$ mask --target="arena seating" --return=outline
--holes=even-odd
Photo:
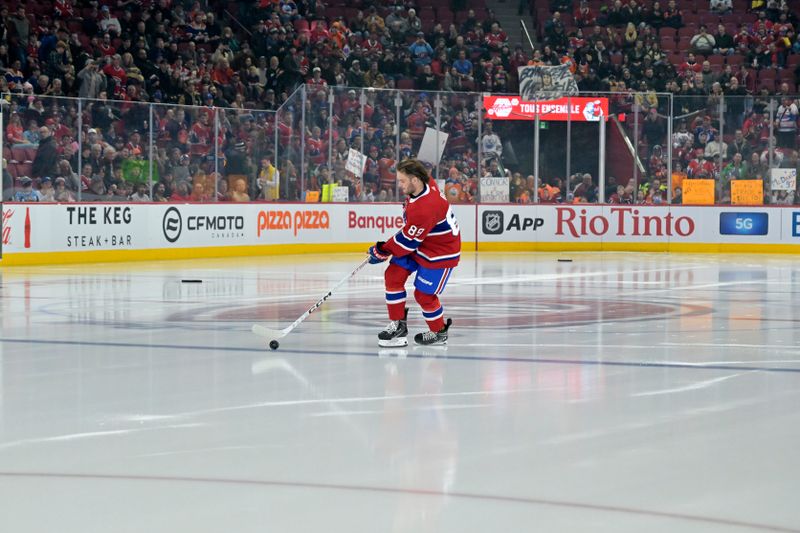
[[[454,131],[437,176],[446,179],[453,201],[473,201],[477,178],[489,172],[490,157],[478,162],[477,92],[515,93],[517,66],[573,62],[578,86],[595,94],[611,93],[612,111],[621,114],[638,106],[637,121],[655,107],[661,124],[670,119],[665,93],[674,94],[674,131],[684,121],[689,132],[699,132],[710,115],[709,138],[722,127],[714,81],[738,114],[727,113],[722,138],[729,145],[754,112],[771,108],[766,95],[796,94],[800,67],[797,14],[777,1],[753,10],[747,0],[734,0],[730,13],[712,13],[706,0],[678,0],[669,20],[653,13],[653,2],[624,2],[618,13],[613,2],[587,0],[588,18],[577,0],[532,1],[529,7],[535,18],[539,57],[510,43],[484,0],[465,2],[281,1],[211,1],[205,12],[192,2],[173,0],[122,3],[63,0],[24,3],[2,0],[0,65],[5,70],[0,87],[10,105],[4,107],[4,196],[17,187],[20,176],[34,177],[34,189],[45,178],[65,177],[66,190],[60,199],[128,198],[133,188],[131,181],[153,162],[154,176],[165,191],[150,191],[151,199],[197,200],[302,199],[304,190],[332,181],[348,183],[343,164],[349,147],[378,150],[363,184],[352,184],[352,197],[361,200],[394,199],[387,177],[399,153],[402,159],[417,150],[423,128],[433,122],[433,95],[446,100],[442,118]],[[633,126],[629,118],[623,124],[647,169],[635,185],[644,187],[644,202],[652,198],[652,180],[664,181],[664,155],[653,154],[656,144],[643,123]],[[703,24],[713,36],[721,25],[736,41],[734,54],[698,50],[697,66],[687,65],[688,53]],[[542,193],[528,187],[530,168],[498,161],[512,176],[512,200],[529,201]],[[376,88],[368,97],[369,117],[363,125],[356,108],[347,103],[349,89]],[[673,158],[688,167],[702,146],[697,134],[690,149],[671,140]],[[792,160],[797,136],[780,135],[772,160]],[[311,114],[302,125],[295,90],[303,84],[312,97]],[[267,192],[258,179],[278,168],[282,182],[278,191]],[[55,138],[54,154],[38,157],[43,127]],[[319,127],[319,137],[306,144],[301,158],[298,130]],[[236,196],[229,191],[234,177],[247,176],[247,193]],[[748,130],[752,151],[761,154],[769,141]],[[497,125],[502,143],[519,135],[520,127]],[[719,180],[730,161],[727,151],[710,172]],[[337,93],[333,117],[322,118],[330,91]],[[547,175],[542,182],[562,190],[565,176]],[[705,60],[711,73],[698,73],[710,83],[697,86],[694,78]],[[405,90],[399,122],[393,89]],[[456,63],[459,37],[463,38],[467,62]],[[561,193],[557,201],[592,200]],[[730,77],[736,76],[742,89],[731,89]],[[596,53],[595,42],[604,41],[605,52]],[[762,178],[767,168],[749,169]],[[95,175],[80,175],[87,164]],[[642,41],[644,53],[636,52],[636,41]],[[150,148],[150,110],[154,135]],[[593,70],[598,82],[587,82]],[[644,75],[650,65],[655,76]]]

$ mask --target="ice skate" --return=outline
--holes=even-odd
[[[416,344],[426,346],[446,345],[448,337],[448,330],[453,321],[449,317],[446,321],[445,325],[439,332],[428,331],[415,335],[414,339]]]
[[[408,334],[407,321],[408,309],[406,309],[404,317],[402,320],[392,321],[388,324],[387,328],[378,334],[378,343],[380,347],[402,347],[408,345],[407,334]]]

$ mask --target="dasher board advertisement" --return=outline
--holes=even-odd
[[[398,203],[388,204],[282,204],[278,203],[160,204],[103,204],[29,204],[4,204],[2,238],[6,253],[27,253],[147,250],[158,249],[216,248],[271,245],[310,245],[323,245],[367,243],[388,239],[403,227],[402,205]],[[475,205],[452,205],[464,242],[475,242]]]

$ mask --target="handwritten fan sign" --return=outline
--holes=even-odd
[[[731,180],[731,203],[735,205],[763,205],[763,180]]]
[[[351,148],[348,153],[348,157],[345,168],[347,171],[351,172],[358,177],[362,178],[366,162],[366,156],[360,152]]]
[[[796,190],[797,174],[797,169],[771,169],[770,173],[771,179],[771,187],[772,191],[779,190],[793,191]]]
[[[333,188],[332,195],[332,202],[349,202],[349,188],[345,186],[337,186]]]
[[[482,203],[508,203],[510,194],[510,186],[508,177],[485,177],[480,179],[480,197]]]
[[[711,179],[684,179],[682,183],[683,187],[683,204],[709,205],[714,205],[715,189],[715,180]]]

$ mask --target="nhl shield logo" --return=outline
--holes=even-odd
[[[483,233],[489,235],[495,235],[502,234],[504,229],[504,216],[502,211],[490,210],[484,212],[482,218],[483,222],[482,225]]]

